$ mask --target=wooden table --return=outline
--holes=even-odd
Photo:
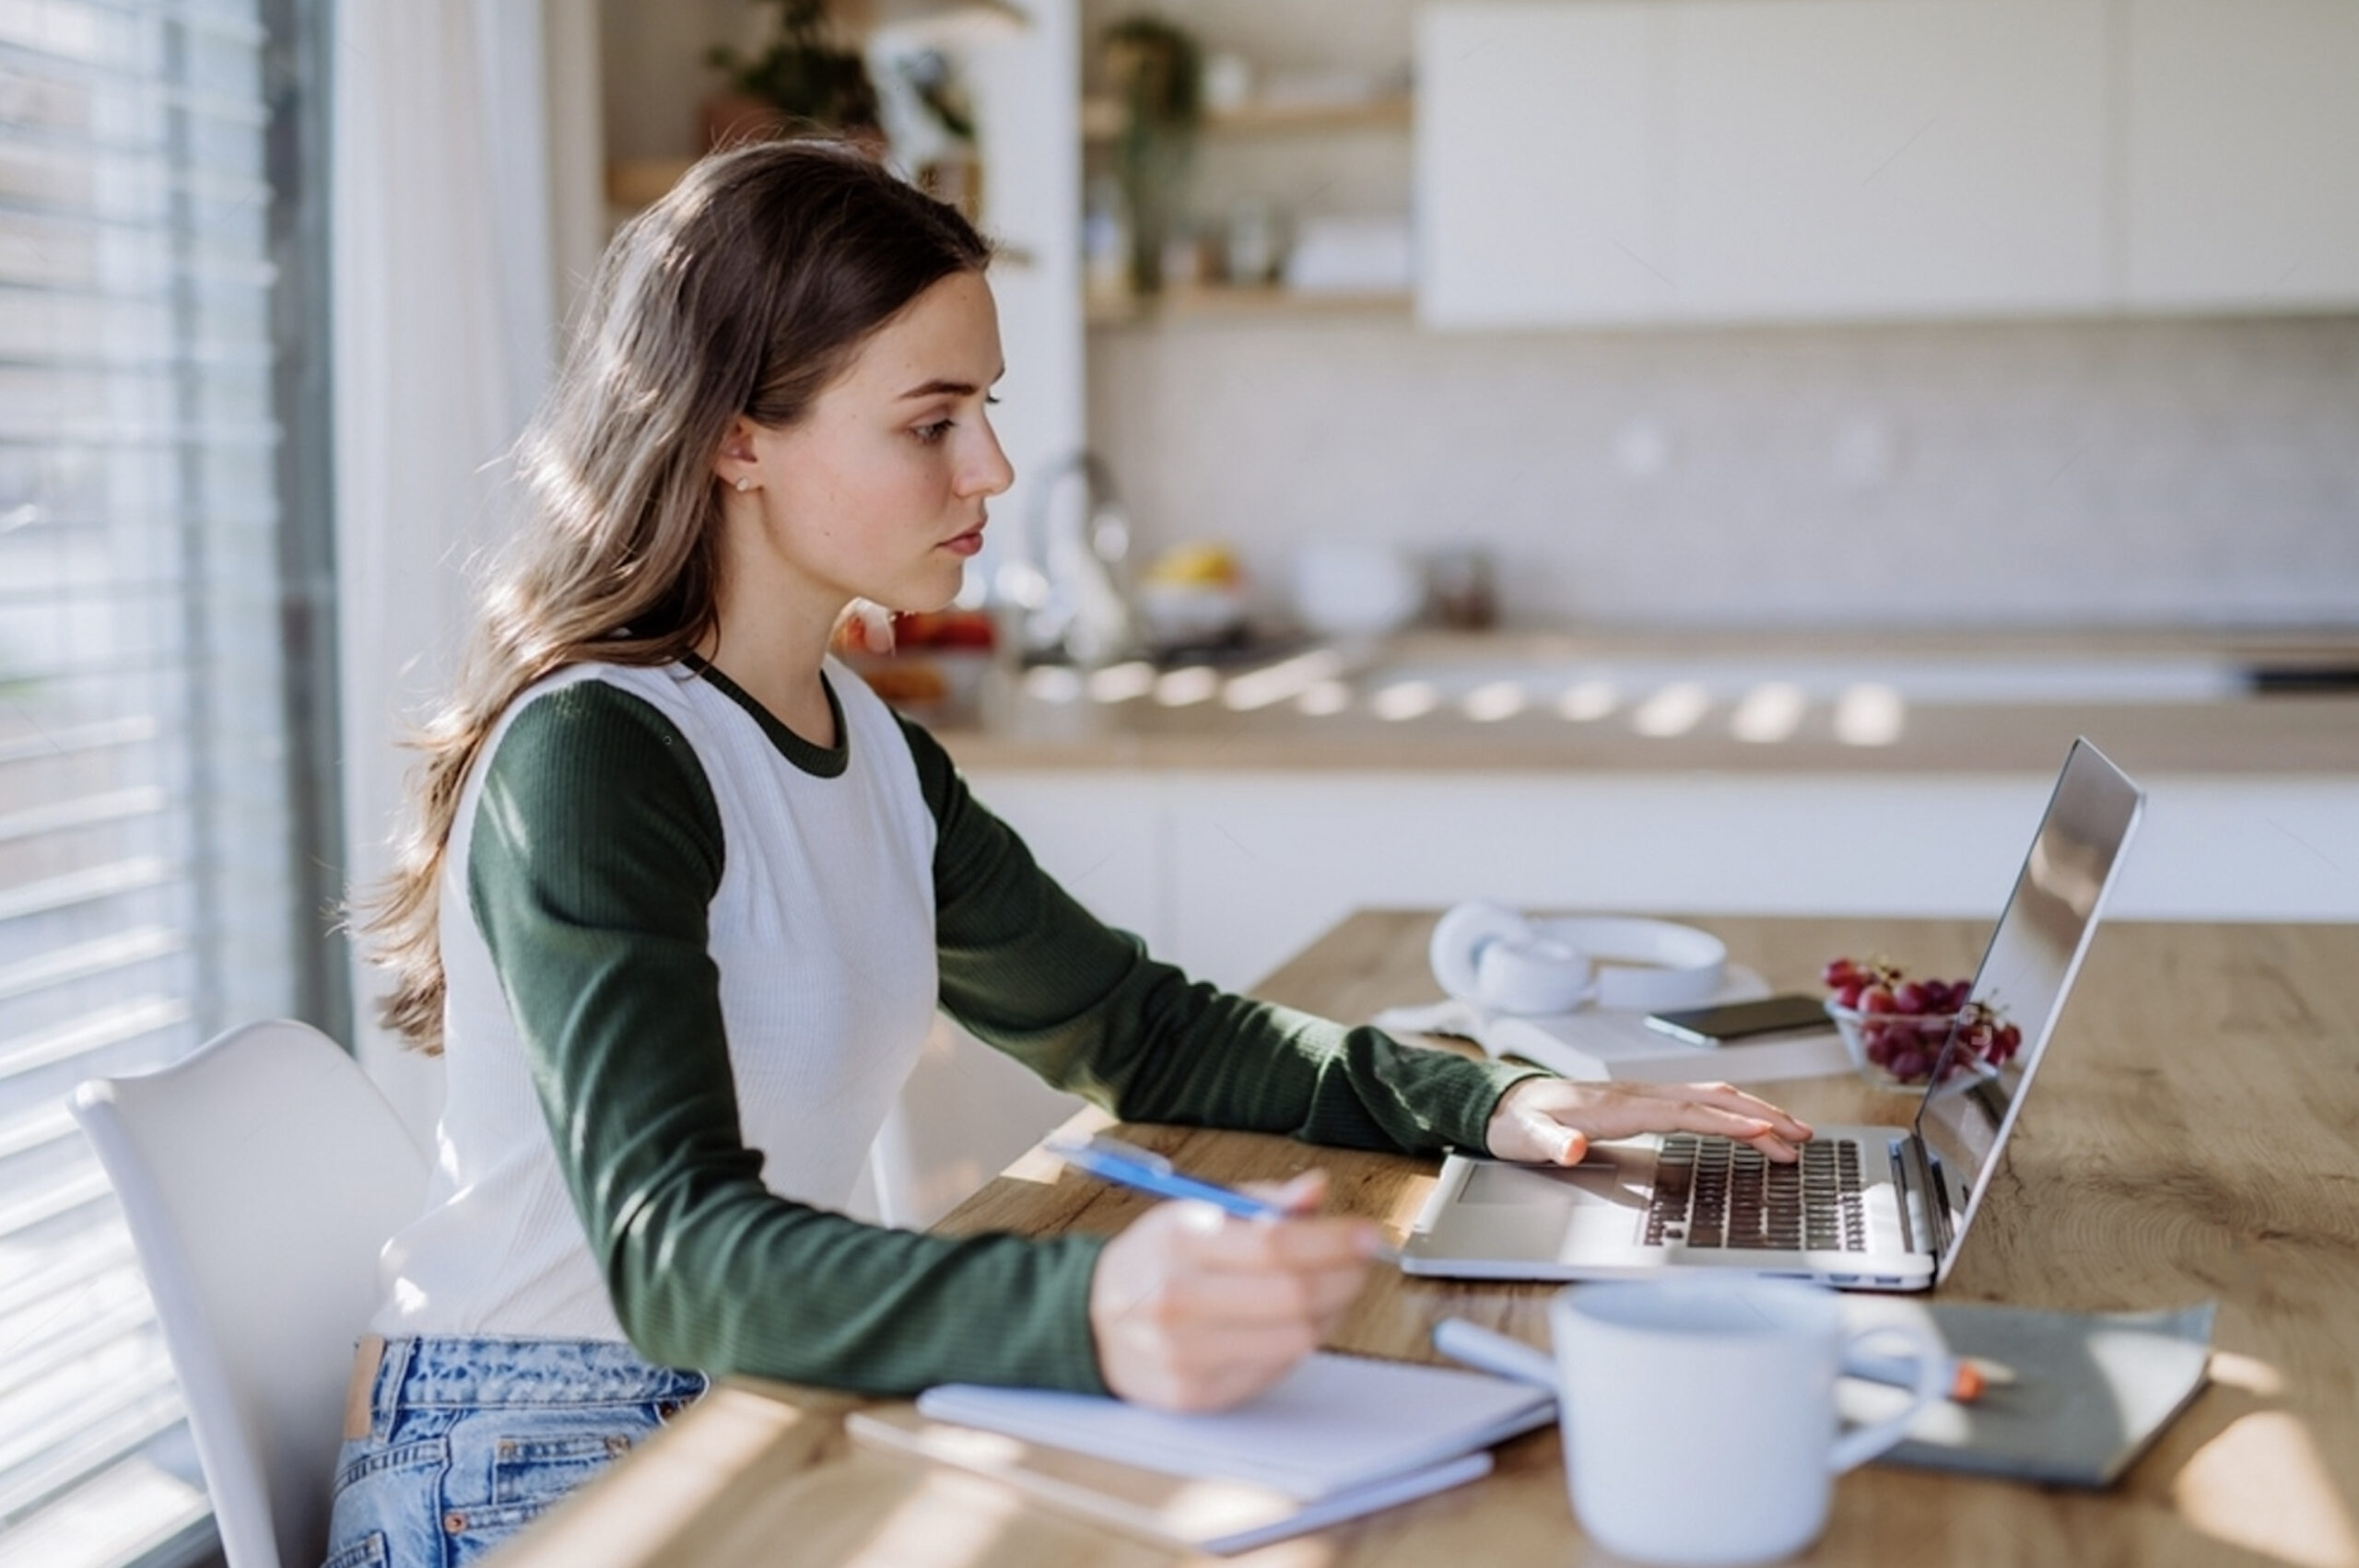
[[[1871,1467],[1839,1480],[1831,1527],[1806,1561],[1870,1565],[2235,1562],[2359,1567],[2359,926],[2107,925],[1944,1297],[2090,1310],[2175,1305],[2218,1297],[2213,1383],[2113,1492],[2093,1494]],[[859,1400],[805,1388],[743,1380],[724,1385],[664,1433],[546,1519],[499,1560],[507,1568],[804,1563],[996,1568],[1170,1563],[1181,1557],[1050,1513],[996,1483],[851,1445],[839,1420]],[[1554,1430],[1506,1444],[1488,1480],[1231,1562],[1297,1568],[1589,1562],[1607,1559],[1582,1540],[1567,1509]],[[1356,914],[1260,987],[1272,999],[1350,1019],[1421,993],[1429,914]],[[1711,918],[1735,956],[1782,985],[1806,986],[1829,954],[1886,953],[1923,970],[1969,973],[1986,931],[1978,923]],[[1320,1150],[1257,1135],[1134,1128],[1125,1132],[1222,1178],[1278,1177],[1316,1163],[1331,1170],[1337,1206],[1405,1225],[1432,1178],[1433,1162]],[[1430,1361],[1426,1334],[1438,1316],[1457,1313],[1544,1345],[1544,1286],[1471,1285],[1381,1275],[1336,1335],[1339,1349]],[[945,1221],[948,1230],[1113,1231],[1136,1215],[1143,1202],[1028,1156]],[[1777,1085],[1774,1095],[1808,1117],[1892,1119],[1907,1106],[1848,1079]]]

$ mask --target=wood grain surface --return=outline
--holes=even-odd
[[[2212,1384],[2113,1491],[2095,1494],[1871,1466],[1839,1480],[1829,1530],[1803,1561],[1843,1564],[2275,1563],[2299,1568],[2359,1568],[2359,927],[2116,923],[2101,933],[1944,1297],[2095,1311],[2219,1301]],[[1046,1511],[997,1484],[850,1445],[840,1430],[845,1396],[745,1381],[726,1386],[510,1549],[504,1565],[933,1564],[968,1568],[1191,1561]],[[1269,1568],[1604,1562],[1570,1517],[1553,1430],[1506,1444],[1488,1480],[1231,1561]],[[1134,1125],[1123,1132],[1216,1179],[1272,1179],[1317,1164],[1332,1173],[1335,1206],[1405,1227],[1431,1181],[1434,1162],[1324,1150],[1254,1135]],[[1966,921],[1699,919],[1775,984],[1805,988],[1830,954],[1885,953],[1921,972],[1971,973],[1987,930]],[[1337,1017],[1360,1019],[1414,991],[1423,973],[1429,912],[1362,912],[1258,987],[1269,998]],[[1455,1283],[1380,1273],[1337,1332],[1337,1348],[1426,1361],[1434,1320],[1454,1313],[1543,1345],[1548,1286]],[[1075,1176],[1037,1153],[1020,1161],[944,1222],[945,1230],[1112,1231],[1137,1215],[1144,1199]],[[1767,1090],[1806,1118],[1899,1120],[1908,1103],[1852,1080],[1817,1080]]]

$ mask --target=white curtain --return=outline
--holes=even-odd
[[[552,263],[552,212],[581,210],[578,193],[552,190],[546,36],[557,34],[559,57],[579,63],[578,41],[595,28],[588,0],[550,0],[548,18],[532,0],[339,0],[335,9],[332,188],[336,530],[346,860],[358,886],[383,877],[411,757],[399,742],[422,706],[445,687],[463,643],[470,609],[467,567],[503,527],[506,454],[540,397],[550,368],[557,301]],[[399,1049],[373,1021],[381,982],[366,965],[355,967],[359,1057],[422,1134],[439,1113],[440,1079],[434,1063]]]

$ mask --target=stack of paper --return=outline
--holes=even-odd
[[[1518,1057],[1572,1079],[1679,1082],[1719,1079],[1751,1082],[1848,1073],[1854,1067],[1832,1022],[1825,1030],[1743,1040],[1718,1047],[1694,1045],[1649,1027],[1641,1012],[1590,1008],[1566,1014],[1526,1016],[1500,1013],[1453,998],[1435,1004],[1390,1008],[1370,1021],[1378,1027],[1394,1033],[1428,1033],[1471,1039],[1493,1057]],[[1767,993],[1766,986],[1755,986],[1747,994],[1723,995],[1715,1000],[1746,1000]]]
[[[928,1390],[912,1410],[890,1407],[852,1414],[847,1425],[860,1438],[989,1474],[1024,1488],[1051,1504],[1160,1542],[1219,1553],[1241,1550],[1474,1480],[1491,1469],[1490,1445],[1553,1421],[1555,1401],[1547,1393],[1483,1374],[1321,1352],[1248,1406],[1217,1412],[1176,1415],[1101,1397],[957,1385]]]

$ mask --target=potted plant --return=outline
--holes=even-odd
[[[710,51],[707,62],[728,74],[729,87],[704,106],[707,147],[720,147],[750,138],[815,133],[842,135],[882,150],[878,98],[860,51],[842,42],[833,29],[825,0],[753,0],[778,7],[777,26],[769,46],[750,56],[723,44]]]
[[[1162,254],[1180,208],[1201,116],[1202,68],[1200,49],[1192,36],[1160,17],[1138,16],[1111,24],[1103,37],[1102,54],[1108,77],[1123,108],[1123,123],[1113,147],[1114,170],[1129,207],[1134,281],[1143,293],[1160,287]]]
[[[957,207],[970,221],[980,222],[982,166],[975,109],[951,57],[941,50],[927,47],[879,64],[881,73],[906,91],[910,102],[921,116],[924,124],[909,135],[912,181],[931,194]],[[892,125],[896,152],[903,148],[902,126]]]

